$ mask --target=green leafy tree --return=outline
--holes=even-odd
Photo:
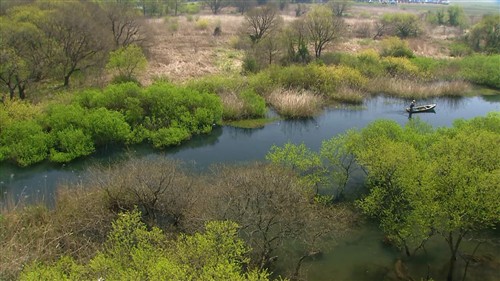
[[[320,58],[322,51],[327,44],[339,39],[344,30],[344,24],[343,20],[339,18],[334,16],[331,10],[324,6],[313,6],[313,8],[306,14],[305,23],[307,27],[310,41],[314,44],[315,56],[316,58]]]
[[[124,81],[131,81],[135,80],[138,73],[146,69],[147,65],[147,60],[143,53],[142,49],[136,45],[128,45],[110,53],[108,62],[106,66],[107,69],[113,70],[118,72],[119,77],[123,77]]]
[[[442,236],[450,251],[450,260],[447,281],[455,280],[455,268],[459,249],[465,239],[474,239],[476,231],[494,227],[499,220],[500,208],[493,198],[500,196],[500,192],[498,188],[500,164],[497,160],[500,152],[494,146],[500,139],[499,131],[493,120],[500,121],[498,114],[492,114],[469,122],[463,121],[451,128],[433,132],[418,124],[406,129],[407,133],[396,128],[397,124],[381,123],[361,131],[362,140],[356,154],[358,161],[367,172],[370,194],[360,201],[359,205],[364,212],[379,219],[382,229],[394,243],[406,249],[407,254],[410,254],[410,248],[419,249],[430,236],[437,235]],[[416,132],[426,132],[423,136]],[[482,127],[474,124],[484,124]]]
[[[458,5],[452,5],[447,9],[448,19],[448,24],[452,26],[466,27],[468,23],[467,18],[464,11],[462,6]]]
[[[466,39],[470,47],[471,46],[473,50],[480,52],[491,53],[500,53],[500,15],[485,15],[480,22],[473,26],[471,30],[468,34]]]

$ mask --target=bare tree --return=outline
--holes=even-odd
[[[340,17],[344,16],[346,11],[350,8],[353,3],[353,1],[351,0],[330,0],[329,2],[329,6],[330,6],[334,15]]]
[[[256,0],[248,0],[244,1],[238,0],[233,0],[233,4],[237,9],[239,13],[243,14],[245,13],[252,8],[258,5]]]
[[[245,14],[244,25],[245,33],[249,36],[251,40],[254,44],[266,36],[272,31],[282,26],[283,20],[275,6],[271,5],[265,5],[267,6],[253,8]]]
[[[98,187],[106,192],[110,207],[117,212],[130,210],[135,207],[139,208],[147,220],[152,224],[157,224],[163,227],[182,227],[185,218],[189,212],[194,206],[197,197],[194,191],[194,184],[195,180],[189,178],[182,169],[179,162],[166,159],[155,159],[154,161],[148,160],[130,160],[111,169],[104,169],[101,167],[97,167],[92,170],[93,185]]]
[[[209,7],[213,14],[219,14],[222,9],[230,4],[230,0],[204,0],[203,3],[207,6]]]
[[[316,58],[319,58],[323,49],[324,49],[325,45],[339,38],[342,32],[345,28],[344,23],[340,18],[334,16],[331,10],[323,6],[314,6],[311,11],[308,12],[305,19],[307,28],[308,28],[310,39],[314,43],[315,54]]]
[[[147,37],[146,27],[143,23],[143,20],[136,10],[128,5],[117,3],[108,3],[104,7],[109,26],[112,32],[115,48],[126,47],[132,44],[136,44],[142,47]]]
[[[109,49],[109,32],[104,27],[104,16],[101,9],[97,4],[88,2],[58,2],[48,23],[45,27],[46,36],[55,41],[59,47],[59,53],[56,59],[61,70],[64,80],[64,86],[69,86],[70,82],[70,78],[75,72],[84,70],[103,63],[103,58]]]
[[[288,170],[279,167],[262,164],[253,164],[237,167],[217,167],[210,178],[214,179],[206,189],[208,193],[202,197],[207,199],[199,206],[200,216],[207,220],[231,220],[237,222],[241,227],[240,233],[253,250],[254,260],[260,268],[268,268],[278,257],[282,244],[286,241],[295,241],[299,243],[304,243],[305,255],[320,250],[320,241],[333,231],[340,230],[344,231],[350,216],[348,211],[337,212],[335,208],[329,209],[313,203],[313,193],[311,189],[305,188],[297,178]],[[331,221],[332,216],[337,218]]]

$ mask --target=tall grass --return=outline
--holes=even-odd
[[[324,103],[322,98],[310,91],[304,90],[298,90],[279,88],[281,89],[274,90],[267,98],[267,102],[282,116],[289,119],[311,117],[317,114],[321,110]]]
[[[372,79],[368,84],[367,89],[370,93],[377,94],[381,93],[402,98],[425,98],[439,96],[460,96],[470,91],[472,88],[470,84],[464,81],[441,81],[424,83],[421,81],[409,79],[393,78],[382,77],[380,78]]]

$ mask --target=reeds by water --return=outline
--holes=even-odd
[[[289,119],[311,117],[317,114],[322,108],[324,103],[323,98],[310,91],[304,90],[288,89],[280,88],[273,91],[266,99],[269,104],[282,116]]]

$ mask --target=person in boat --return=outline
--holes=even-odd
[[[416,103],[415,99],[414,101],[413,99],[410,105],[410,112],[413,112],[413,108],[415,107]]]

